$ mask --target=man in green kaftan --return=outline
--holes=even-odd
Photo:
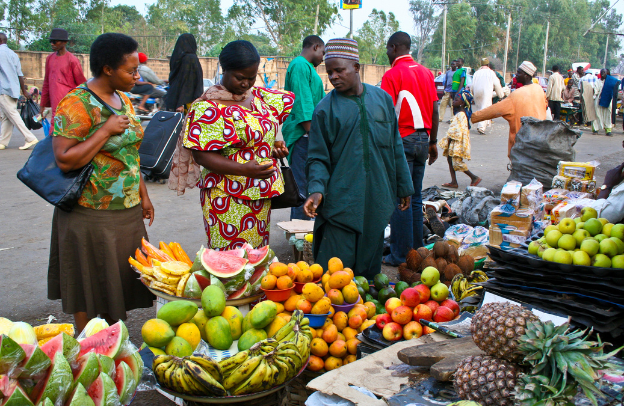
[[[360,83],[357,42],[350,39],[334,39],[327,42],[325,61],[328,77],[334,88],[317,106],[312,119],[306,170],[309,196],[304,205],[307,216],[315,217],[314,236],[314,256],[316,261],[325,268],[330,258],[337,257],[357,275],[361,275],[370,279],[381,270],[384,233],[396,204],[396,198],[400,198],[400,209],[405,210],[410,206],[410,197],[414,191],[399,131],[392,99],[386,92],[376,87]]]
[[[290,63],[287,70],[285,80],[285,90],[295,93],[295,99],[291,113],[282,127],[282,132],[286,146],[290,153],[288,157],[290,166],[301,193],[306,195],[307,183],[305,172],[305,166],[308,154],[309,135],[312,117],[315,107],[325,95],[323,82],[314,68],[322,64],[325,51],[325,45],[322,39],[314,34],[304,39],[301,54]],[[304,214],[303,206],[291,208],[291,214],[290,219],[310,219]]]

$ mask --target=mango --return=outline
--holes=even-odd
[[[344,298],[345,301],[350,304],[355,303],[358,301],[359,297],[359,293],[357,287],[352,285],[348,285],[342,288],[342,294]]]
[[[185,323],[179,326],[176,332],[176,336],[185,339],[191,346],[194,351],[196,349],[201,340],[201,334],[199,329],[194,323]]]
[[[183,357],[192,355],[193,351],[192,345],[184,339],[180,337],[174,337],[167,345],[165,349],[165,354],[176,356],[181,358]]]
[[[224,292],[217,285],[211,285],[206,287],[202,293],[202,297],[201,301],[204,312],[207,317],[213,317],[221,315],[225,309],[226,303],[225,305],[226,300]]]
[[[253,329],[253,328],[243,333],[238,342],[238,350],[243,351],[248,349],[256,343],[263,340],[267,339],[267,334],[265,330],[259,329]]]
[[[323,290],[317,285],[313,283],[306,283],[302,289],[302,293],[303,297],[313,303],[319,301],[324,295]]]
[[[166,346],[174,338],[175,334],[172,328],[166,321],[159,319],[149,319],[142,327],[141,332],[144,342],[149,346],[158,348]]]
[[[157,313],[157,318],[165,321],[172,327],[178,326],[191,320],[195,316],[198,311],[198,306],[193,302],[185,300],[178,301],[171,301],[165,304]]]
[[[250,322],[253,328],[260,329],[265,327],[269,325],[277,315],[277,307],[274,302],[270,301],[262,301],[254,307],[250,312]]]
[[[323,297],[322,299],[315,303],[313,307],[312,306],[311,314],[327,314],[330,310],[331,305],[331,301],[327,297]]]
[[[281,328],[282,327],[287,324],[287,320],[281,317],[275,317],[273,321],[266,327],[265,328],[266,334],[267,332],[267,337],[273,337]]]
[[[226,306],[224,312],[220,315],[225,318],[230,326],[231,333],[233,340],[238,340],[243,333],[242,326],[244,317],[243,316],[239,309],[233,306]]]
[[[295,310],[296,308],[296,303],[303,297],[299,295],[293,295],[288,298],[284,304],[284,309],[291,312]]]
[[[221,316],[217,316],[210,319],[207,323],[205,329],[209,344],[214,348],[220,350],[226,350],[230,348],[233,342],[230,326],[227,320]]]
[[[202,339],[207,342],[207,338],[205,334],[205,326],[209,319],[205,314],[203,310],[204,309],[200,309],[193,318],[190,322],[195,324],[198,328],[200,332]]]
[[[248,312],[244,317],[243,321],[242,328],[243,333],[253,328],[251,325],[250,320],[250,313],[252,312]]]

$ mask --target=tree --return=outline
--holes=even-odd
[[[416,49],[416,60],[420,63],[422,63],[425,47],[431,42],[431,36],[436,28],[440,23],[440,18],[436,16],[437,9],[430,1],[424,0],[410,0],[410,11],[412,14],[414,22],[415,34],[413,44]]]
[[[388,65],[389,61],[386,54],[386,44],[390,36],[395,32],[399,30],[399,24],[392,12],[385,14],[385,12],[373,9],[367,20],[357,32],[356,40],[358,41],[359,49],[360,63],[366,63],[381,64]]]
[[[21,42],[27,38],[29,29],[31,28],[33,21],[36,17],[33,12],[34,4],[34,0],[9,0],[7,8],[7,12],[8,16],[7,21],[14,33],[14,39],[18,47],[20,46]]]

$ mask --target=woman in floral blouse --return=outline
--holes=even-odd
[[[193,158],[203,169],[198,185],[201,189],[200,195],[209,247],[215,249],[227,249],[238,248],[247,242],[255,248],[267,245],[269,241],[269,233],[271,198],[280,195],[284,190],[283,178],[276,159],[285,157],[288,153],[283,141],[275,141],[279,125],[283,123],[292,109],[294,96],[291,92],[276,91],[254,86],[260,61],[259,53],[249,41],[234,41],[225,46],[219,57],[223,72],[222,84],[211,87],[190,107],[182,145],[192,151]]]

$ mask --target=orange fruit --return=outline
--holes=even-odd
[[[285,309],[283,304],[279,302],[275,302],[277,309],[277,314],[282,313]]]
[[[346,340],[347,341],[348,341],[355,338],[357,336],[358,332],[357,330],[350,327],[347,327],[342,330],[342,334],[345,336]]]
[[[299,295],[293,295],[295,296],[290,296],[284,303],[284,307],[286,311],[292,312],[292,311],[296,310],[296,305],[298,301],[303,297]]]
[[[310,353],[316,356],[321,357],[325,356],[328,352],[328,345],[323,339],[319,338],[313,338],[310,345]]]
[[[323,269],[320,265],[316,264],[312,264],[309,269],[312,271],[314,279],[312,280],[317,280],[322,277],[323,273]]]
[[[348,355],[343,359],[343,366],[356,361],[357,360],[357,356],[352,354]]]
[[[317,356],[313,355],[311,355],[309,359],[309,363],[308,364],[307,369],[315,372],[320,370],[324,368],[324,363],[323,359]]]
[[[343,271],[337,271],[331,275],[328,282],[330,289],[341,289],[349,284],[351,280],[348,273]]]
[[[341,291],[337,289],[331,289],[327,292],[327,296],[330,300],[333,306],[334,305],[343,305],[345,301],[343,295]]]
[[[272,263],[269,267],[269,272],[277,277],[283,276],[287,274],[288,272],[288,266],[284,264],[279,262],[274,262],[276,263]]]
[[[291,315],[286,312],[281,312],[283,313],[278,313],[276,317],[280,317],[287,321],[288,322],[289,322],[291,318]]]
[[[325,361],[325,369],[328,371],[339,368],[343,365],[342,359],[336,357],[330,356]]]
[[[282,290],[287,289],[293,287],[293,283],[292,279],[288,276],[284,275],[285,276],[280,276],[277,280],[276,286],[278,290]]]
[[[348,324],[348,317],[346,313],[341,311],[338,311],[333,317],[333,322],[336,326],[338,330],[338,331],[342,331]]]
[[[304,299],[300,299],[296,304],[296,308],[301,311],[305,314],[310,314],[312,307],[312,305],[308,300]]]
[[[297,282],[304,283],[312,282],[314,278],[313,275],[312,271],[308,269],[305,269],[300,271],[297,275]]]
[[[331,344],[329,348],[329,352],[331,355],[335,357],[342,358],[347,355],[347,346],[345,341],[341,340],[336,340]]]
[[[311,327],[310,328],[309,327],[312,338],[316,337],[316,329]]]
[[[361,341],[355,338],[354,338],[352,339],[351,339],[346,342],[348,353],[353,355],[357,354],[357,346]]]
[[[356,329],[358,328],[362,325],[363,321],[359,314],[353,315],[355,316],[350,317],[348,321],[349,327]]]
[[[268,274],[262,278],[261,285],[262,289],[269,290],[274,290],[276,286],[277,281],[277,277],[272,274]]]
[[[328,271],[330,275],[338,271],[342,271],[344,268],[342,261],[338,258],[334,257],[335,258],[331,258],[328,262]]]

